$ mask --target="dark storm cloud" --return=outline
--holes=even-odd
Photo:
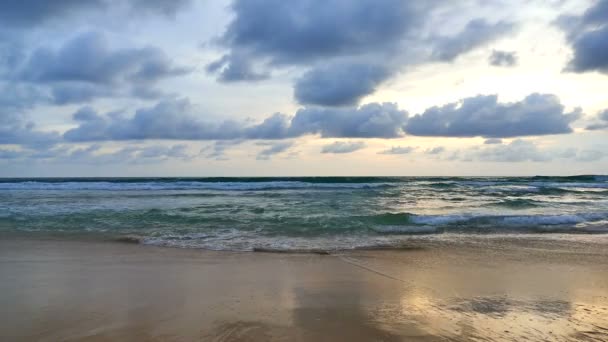
[[[573,50],[573,57],[567,66],[566,70],[579,73],[595,71],[604,73],[608,73],[608,0],[599,0],[581,16],[563,16],[558,19],[557,23],[566,33],[567,40]]]
[[[493,50],[488,60],[490,65],[500,67],[511,67],[517,65],[517,56],[515,52]]]
[[[374,92],[378,85],[389,77],[391,73],[386,66],[365,64],[361,63],[341,63],[334,65],[324,66],[310,70],[297,80],[294,87],[294,95],[298,102],[302,104],[308,104],[328,106],[335,106],[356,105],[362,97]]]
[[[4,0],[0,2],[0,26],[16,26],[20,27],[35,26],[50,20],[63,20],[66,18],[88,10],[92,12],[121,6],[136,13],[151,13],[172,16],[180,9],[190,3],[190,0],[130,0],[125,1],[121,0],[11,0]]]
[[[391,155],[400,155],[409,154],[416,150],[418,148],[416,147],[409,146],[405,147],[397,146],[398,147],[393,147],[389,149],[378,152],[378,154]]]
[[[565,114],[564,107],[555,95],[531,94],[521,101],[512,103],[499,103],[496,95],[486,96],[482,95],[464,99],[459,102],[431,108],[422,113],[411,118],[407,123],[406,130],[408,134],[420,136],[469,137],[482,136],[492,138],[572,133],[570,124],[581,116],[580,109]]]
[[[367,145],[363,142],[358,141],[356,142],[352,142],[336,142],[323,146],[321,153],[326,154],[344,154],[351,153],[364,148]]]
[[[477,47],[488,43],[510,32],[514,29],[514,24],[502,21],[495,23],[490,23],[483,19],[475,19],[470,21],[462,31],[454,36],[438,37],[433,38],[431,42],[435,46],[433,54],[436,59],[443,61],[451,61],[460,55]]]
[[[291,122],[290,133],[296,136],[306,134],[320,134],[323,138],[332,137],[382,138],[394,138],[402,136],[403,132],[402,128],[406,121],[408,116],[407,112],[399,109],[395,103],[372,103],[356,108],[340,108],[334,109],[312,108],[306,108],[298,110]]]

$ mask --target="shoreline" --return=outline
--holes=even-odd
[[[232,252],[169,248],[113,242],[10,238],[0,240],[0,304],[0,339],[14,341],[37,340],[151,340],[271,341],[348,340],[423,341],[483,339],[516,340],[607,339],[608,334],[608,251],[598,246],[565,248],[561,245],[551,247],[532,241],[527,246],[505,243],[477,246],[435,246],[428,248],[404,250],[348,251],[329,255],[256,252]]]

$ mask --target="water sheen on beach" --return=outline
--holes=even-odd
[[[218,250],[249,251],[257,250],[304,251],[402,247],[412,243],[474,239],[480,236],[487,238],[534,238],[568,240],[603,241],[608,229],[608,176],[589,175],[568,177],[430,177],[313,177],[291,178],[136,178],[0,179],[0,231],[28,235],[52,234],[66,237],[83,237],[106,239],[129,239],[145,244]]]

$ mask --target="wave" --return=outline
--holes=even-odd
[[[574,192],[580,193],[593,192],[597,194],[608,193],[608,176],[573,176],[571,177],[298,177],[224,178],[220,177],[210,178],[49,178],[27,179],[0,179],[0,190],[15,191],[187,191],[264,191],[268,193],[274,190],[380,190],[392,188],[398,190],[393,193],[385,192],[386,196],[400,196],[402,191],[428,191],[447,194],[454,193],[482,192],[489,194],[521,194],[558,195]]]
[[[431,234],[451,232],[458,232],[464,234],[477,233],[492,234],[508,232],[530,233],[539,232],[588,233],[608,233],[608,212],[590,213],[530,215],[498,215],[474,214],[426,215],[417,215],[408,213],[398,214],[385,214],[372,216],[372,220],[375,224],[370,227],[371,231],[383,234]]]
[[[129,238],[124,241],[130,242],[137,241],[142,244],[167,247],[203,249],[221,251],[241,251],[281,253],[305,253],[328,254],[348,250],[406,249],[408,250],[428,247],[437,243],[441,245],[450,244],[464,244],[480,242],[486,243],[491,240],[518,239],[525,241],[531,238],[550,241],[554,240],[561,241],[582,242],[586,244],[595,243],[608,244],[608,234],[598,235],[596,231],[590,231],[585,234],[570,234],[566,231],[560,230],[541,230],[534,232],[503,232],[494,234],[476,233],[465,234],[459,233],[441,233],[405,232],[397,230],[373,235],[335,236],[327,236],[311,238],[276,237],[254,236],[245,235],[241,236],[230,234],[208,238],[197,238],[189,236],[178,237],[174,236],[162,236],[150,238]]]
[[[522,209],[539,207],[543,205],[543,202],[531,199],[518,198],[514,199],[504,199],[497,202],[491,203],[487,206],[498,207],[503,207],[517,209]]]
[[[70,190],[127,191],[160,190],[206,190],[229,191],[284,190],[312,189],[325,190],[356,189],[370,189],[391,187],[391,183],[312,183],[297,181],[246,182],[206,182],[192,181],[170,182],[108,182],[104,181],[100,182],[50,182],[28,181],[26,182],[0,182],[0,190],[49,190],[53,191]]]
[[[142,215],[125,214],[94,216],[84,214],[72,215],[44,216],[38,219],[18,217],[0,218],[0,232],[16,232],[20,233],[89,236],[97,236],[117,241],[171,247],[240,251],[267,250],[301,251],[324,250],[334,250],[400,247],[415,238],[441,239],[448,236],[452,239],[468,239],[473,236],[528,235],[581,235],[608,236],[608,212],[541,215],[487,215],[470,213],[463,214],[424,215],[409,213],[391,213],[363,216],[310,218],[290,216],[277,219],[273,217],[266,218],[259,215],[245,216],[238,219],[228,216],[205,217],[172,211],[168,214],[161,210],[143,212]]]

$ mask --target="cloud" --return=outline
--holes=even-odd
[[[21,0],[17,1],[9,0],[0,2],[0,20],[4,25],[29,26],[35,25],[50,19],[66,16],[83,9],[98,9],[105,7],[105,1],[101,0],[61,0],[51,1],[29,0]]]
[[[456,159],[465,161],[500,162],[545,162],[557,159],[564,159],[582,162],[590,162],[597,161],[605,157],[606,153],[602,151],[587,149],[570,148],[564,149],[541,149],[535,142],[521,139],[516,139],[507,144],[489,146],[482,148],[476,148],[470,149],[463,154],[456,155]]]
[[[608,73],[608,0],[599,0],[585,12],[580,16],[562,16],[557,20],[557,24],[566,32],[567,41],[571,46],[573,50],[573,57],[569,62],[566,68],[567,71],[581,73],[594,71],[604,73]]]
[[[27,27],[36,26],[51,20],[64,20],[68,17],[88,11],[92,14],[96,14],[100,11],[106,10],[113,7],[122,7],[139,14],[143,13],[160,14],[169,16],[173,16],[179,9],[183,8],[190,3],[190,0],[175,0],[171,1],[159,0],[57,0],[50,1],[39,0],[6,0],[0,2],[0,25],[8,26]]]
[[[404,147],[399,146],[395,147],[392,147],[389,149],[378,152],[378,154],[391,155],[398,155],[409,154],[417,149],[417,147],[408,146]]]
[[[392,103],[372,103],[356,108],[337,108],[333,109],[313,108],[306,108],[298,110],[294,118],[292,119],[290,129],[291,135],[296,136],[306,134],[319,134],[323,137],[378,138],[394,138],[403,136],[403,126],[407,120],[408,115],[406,111],[399,110],[396,104]]]
[[[207,65],[206,69],[208,73],[219,73],[218,81],[226,83],[244,81],[258,81],[268,79],[270,76],[268,72],[255,70],[252,62],[246,57],[234,53],[229,55],[224,55],[223,57],[216,61]]]
[[[74,114],[74,119],[80,123],[78,127],[67,131],[63,137],[68,141],[76,142],[83,141],[126,140],[163,139],[190,140],[207,140],[230,139],[238,138],[241,133],[241,127],[234,122],[226,121],[217,124],[205,123],[196,119],[194,115],[195,110],[188,100],[180,99],[162,101],[151,107],[138,109],[133,117],[127,119],[120,113],[111,113],[103,116],[86,107]],[[90,112],[85,116],[81,115],[82,111]]]
[[[191,104],[188,99],[169,99],[158,102],[155,106],[138,109],[132,117],[126,117],[120,112],[112,112],[102,115],[98,113],[89,107],[84,107],[72,115],[74,120],[78,122],[78,126],[65,132],[64,137],[66,141],[77,142],[87,141],[132,140],[157,139],[162,140],[224,140],[247,139],[281,139],[289,137],[289,117],[283,114],[277,113],[267,118],[259,124],[249,124],[228,120],[217,122],[206,122],[198,119],[199,114],[196,107]]]
[[[357,105],[361,98],[369,94],[374,92],[378,85],[391,76],[391,72],[386,66],[360,63],[341,63],[334,65],[322,66],[309,71],[296,81],[294,88],[294,96],[299,103],[303,104],[327,106],[338,106]]]
[[[36,130],[35,124],[31,123],[13,122],[15,123],[0,123],[0,145],[7,144],[13,144],[31,146],[46,146],[56,144],[61,140],[60,135],[56,132],[49,132]]]
[[[229,47],[231,51],[261,58],[268,58],[272,64],[302,64],[328,57],[363,54],[375,49],[387,49],[403,38],[404,33],[417,27],[429,6],[408,1],[394,0],[364,0],[353,2],[338,0],[321,1],[315,0],[304,0],[294,4],[278,0],[234,0],[232,6],[235,16],[220,39],[222,44]]]
[[[398,109],[396,104],[388,103],[379,104],[375,103],[355,108],[326,109],[316,108],[305,108],[298,110],[293,118],[281,113],[276,113],[255,124],[227,120],[219,122],[207,122],[199,120],[200,112],[186,99],[166,99],[153,106],[138,109],[130,118],[119,112],[111,112],[104,115],[98,113],[90,107],[84,107],[72,115],[78,126],[67,131],[63,136],[66,141],[76,142],[89,141],[162,139],[169,140],[230,140],[245,139],[268,140],[284,139],[308,135],[319,134],[323,137],[393,138],[403,136],[402,127],[407,119],[407,113]]]
[[[37,130],[35,123],[25,120],[24,114],[27,110],[31,109],[34,103],[42,102],[46,101],[46,97],[31,87],[16,85],[5,85],[0,91],[0,145],[7,144],[34,146],[52,145],[60,141],[60,135],[56,132],[49,132]]]
[[[534,142],[520,139],[516,139],[507,144],[493,146],[474,152],[472,156],[468,156],[478,160],[492,162],[524,162],[528,161],[539,162],[550,161],[553,157],[548,153],[539,149]]]
[[[574,57],[569,64],[567,70],[575,72],[581,72],[596,71],[604,73],[608,73],[608,26],[605,26],[601,29],[595,30],[585,33],[571,41],[574,52]]]
[[[241,134],[242,138],[255,139],[281,139],[291,137],[290,119],[287,115],[280,113],[275,113],[262,121],[260,124],[255,125],[245,128]]]
[[[406,125],[406,132],[411,135],[422,136],[468,137],[482,136],[489,138],[500,138],[525,136],[572,133],[570,124],[581,116],[580,108],[566,114],[564,108],[556,96],[543,94],[532,94],[519,102],[500,104],[496,95],[479,95],[475,97],[466,98],[456,103],[452,103],[439,107],[433,107],[411,118]]]
[[[493,50],[489,58],[489,64],[493,66],[502,67],[512,67],[516,65],[518,60],[516,52]]]
[[[68,84],[59,84],[52,87],[51,92],[53,104],[54,103],[58,105],[87,103],[97,98],[105,97],[109,97],[117,95],[115,88],[111,87],[100,86],[92,84],[82,83],[70,83]]]
[[[174,17],[179,11],[188,7],[192,2],[192,0],[173,0],[169,1],[165,0],[130,0],[130,7],[132,11],[138,14],[140,13],[161,14],[170,17]]]
[[[356,106],[362,98],[375,92],[380,85],[409,66],[433,62],[451,62],[459,56],[481,46],[485,45],[513,31],[515,24],[503,21],[490,22],[483,18],[477,18],[465,21],[464,27],[460,19],[451,21],[441,17],[441,10],[457,12],[462,4],[441,0],[431,1],[371,0],[350,1],[338,0],[321,1],[317,0],[304,0],[294,4],[288,4],[278,0],[234,0],[231,7],[234,13],[233,19],[218,40],[219,46],[228,50],[222,57],[208,64],[206,72],[217,75],[219,82],[258,81],[270,78],[273,70],[289,67],[304,71],[303,75],[295,80],[294,97],[300,104],[322,106]],[[449,27],[455,34],[447,35],[442,27]]]
[[[18,159],[22,157],[22,153],[20,151],[5,149],[0,149],[0,160],[7,160]]]
[[[599,122],[589,125],[585,128],[588,130],[599,130],[608,129],[608,109],[605,110],[598,113],[597,117],[599,120]]]
[[[20,115],[33,108],[38,104],[51,102],[49,96],[42,92],[36,87],[30,85],[18,84],[14,82],[0,82],[0,122],[3,117],[13,117],[17,115]]]
[[[192,70],[187,68],[175,66],[167,55],[160,49],[153,47],[112,49],[102,32],[88,32],[79,34],[56,49],[42,47],[36,49],[11,71],[5,72],[4,77],[12,83],[27,84],[43,91],[48,88],[53,102],[59,105],[89,102],[99,97],[132,96],[143,98],[158,98],[164,94],[152,88],[161,80],[186,74]]]
[[[14,150],[0,150],[0,159],[41,160],[48,162],[91,164],[144,163],[156,163],[168,160],[191,160],[195,156],[188,153],[188,147],[182,144],[169,146],[161,145],[133,146],[128,146],[115,150],[104,151],[103,146],[99,144],[92,144],[94,145],[75,147],[68,147],[64,145],[50,148],[40,149],[25,148],[18,151]]]
[[[205,147],[201,149],[200,154],[205,156],[205,158],[213,159],[218,160],[229,160],[226,156],[226,151],[231,148],[238,145],[242,144],[245,140],[219,140],[221,141],[216,141],[210,146]]]
[[[607,155],[605,151],[591,150],[582,150],[577,152],[575,160],[583,162],[592,162],[597,161],[602,159]]]
[[[273,140],[294,138],[306,135],[319,135],[323,138],[400,138],[407,134],[419,136],[473,137],[478,136],[494,138],[568,133],[572,132],[569,124],[580,116],[579,110],[567,113],[554,95],[532,94],[520,102],[500,104],[495,96],[477,96],[439,107],[432,107],[408,120],[408,112],[399,109],[395,103],[371,103],[355,108],[322,108],[314,107],[300,108],[293,117],[280,113],[272,114],[260,122],[226,120],[222,121],[204,121],[202,113],[186,99],[165,99],[152,106],[140,108],[130,117],[121,112],[98,113],[90,107],[83,107],[72,116],[79,125],[65,132],[63,138],[70,142],[122,140]]]
[[[329,153],[334,154],[344,154],[351,153],[364,148],[367,145],[363,142],[359,141],[353,142],[355,141],[342,142],[338,141],[324,146],[323,147],[320,153],[327,154]]]
[[[151,158],[155,159],[162,158],[173,158],[190,159],[190,155],[186,152],[188,147],[185,145],[175,145],[170,147],[164,146],[154,146],[146,147],[140,150],[137,155],[138,158]]]
[[[24,80],[34,82],[82,82],[94,84],[116,84],[122,81],[142,82],[143,83],[154,82],[164,78],[180,75],[186,73],[187,69],[172,66],[170,60],[160,49],[151,47],[135,48],[111,49],[103,34],[98,32],[89,32],[81,34],[70,40],[57,50],[45,48],[39,48],[34,51],[18,74]]]
[[[446,151],[445,147],[441,146],[439,146],[437,147],[431,148],[426,150],[425,153],[425,154],[432,155],[437,155],[442,153]]]
[[[477,47],[489,43],[510,32],[514,29],[514,24],[502,21],[495,23],[490,23],[483,19],[474,19],[469,22],[461,32],[453,36],[443,36],[435,37],[432,42],[435,46],[433,54],[436,59],[443,61],[451,61],[460,55]]]
[[[484,142],[485,145],[488,145],[501,144],[503,143],[502,139],[496,138],[489,138],[491,139],[486,139]]]
[[[278,142],[270,143],[262,142],[257,144],[260,146],[269,146],[258,153],[256,159],[259,160],[269,160],[275,155],[285,152],[293,146],[293,142],[289,141],[282,142]]]

